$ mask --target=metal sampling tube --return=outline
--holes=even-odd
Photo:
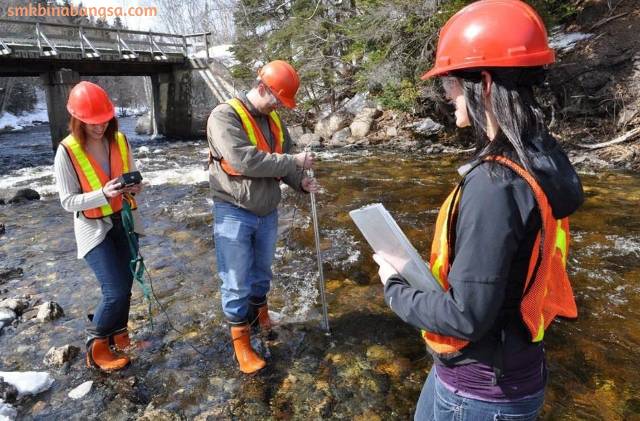
[[[319,227],[317,213],[316,202],[314,193],[310,193],[311,207],[314,230],[316,251],[317,253],[317,257],[319,280],[319,287],[323,310],[323,323],[325,331],[329,333],[330,331],[329,327],[328,310],[325,289],[325,283],[322,262],[322,255],[320,245]],[[309,169],[307,173],[309,177],[314,177],[313,169]]]

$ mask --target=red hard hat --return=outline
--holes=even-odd
[[[270,62],[260,69],[258,74],[259,78],[272,92],[284,106],[291,109],[296,107],[295,96],[300,84],[300,79],[295,69],[287,62],[280,60]]]
[[[85,123],[90,124],[101,124],[110,120],[114,117],[115,113],[114,107],[107,93],[99,86],[91,82],[83,81],[73,87],[69,95],[67,106],[67,110],[72,116]]]
[[[449,19],[440,32],[434,67],[422,76],[423,80],[457,70],[492,67],[529,67],[546,65],[555,62],[555,54],[548,44],[547,34],[543,21],[533,8],[519,0],[480,0],[465,7]]]

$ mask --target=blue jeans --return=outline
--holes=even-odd
[[[544,390],[532,396],[513,401],[503,401],[495,402],[478,400],[461,396],[450,390],[440,381],[435,372],[435,367],[432,367],[419,398],[414,419],[416,421],[425,421],[429,420],[442,421],[446,420],[469,421],[514,420],[521,421],[536,420],[544,401]]]
[[[269,290],[272,277],[272,271],[271,267],[274,257],[277,238],[278,214],[277,209],[265,216],[258,216],[251,212],[226,202],[216,201],[214,205],[214,237],[218,272],[222,281],[221,292],[222,306],[226,319],[233,323],[242,323],[247,321],[250,300],[255,303],[260,303],[264,300]]]
[[[108,232],[105,239],[85,256],[85,260],[94,272],[101,287],[102,297],[93,317],[93,327],[87,331],[91,336],[100,337],[106,337],[118,330],[125,328],[128,322],[133,277],[129,265],[131,255],[126,235],[121,220],[112,218],[114,225]]]

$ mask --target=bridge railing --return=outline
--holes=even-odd
[[[0,19],[0,57],[9,55],[18,50],[37,51],[40,56],[54,58],[62,52],[78,52],[83,59],[99,58],[104,54],[116,55],[122,60],[135,60],[141,55],[151,56],[155,60],[168,60],[169,56],[186,58],[196,56],[209,59],[210,38],[211,32],[181,35],[148,31],[139,31],[124,29],[107,28],[11,19]]]

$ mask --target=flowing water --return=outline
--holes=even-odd
[[[17,325],[5,327],[0,337],[0,370],[50,370],[57,380],[50,390],[38,396],[23,398],[17,406],[21,419],[134,419],[155,407],[188,419],[409,419],[431,363],[415,330],[402,323],[386,306],[369,248],[348,217],[347,211],[372,202],[384,202],[423,256],[429,246],[438,207],[457,178],[455,170],[460,158],[415,156],[385,151],[323,152],[316,173],[325,190],[317,196],[331,330],[331,336],[322,332],[313,235],[308,198],[285,188],[281,210],[281,237],[275,263],[271,307],[279,323],[277,341],[255,343],[268,358],[268,367],[256,376],[243,376],[237,370],[222,317],[211,230],[212,218],[205,166],[206,141],[178,142],[133,135],[134,120],[122,119],[123,131],[129,136],[141,173],[150,184],[139,200],[146,227],[142,251],[152,278],[154,290],[170,320],[154,305],[152,325],[140,289],[135,287],[129,328],[140,345],[134,362],[128,370],[108,376],[86,369],[81,356],[62,369],[50,369],[41,362],[49,347],[70,344],[83,348],[85,316],[99,300],[99,286],[84,261],[76,259],[71,216],[60,207],[52,176],[52,156],[47,125],[0,136],[0,198],[6,198],[19,187],[32,187],[44,195],[40,201],[0,207],[0,223],[6,224],[6,233],[0,237],[0,268],[21,268],[24,273],[0,281],[0,298],[28,295],[31,305]],[[595,420],[640,419],[640,214],[640,176],[621,172],[581,172],[588,200],[572,220],[573,239],[569,264],[580,313],[579,320],[557,322],[546,337],[550,377],[542,419]],[[66,316],[53,322],[37,323],[34,306],[50,299],[62,305]],[[67,398],[69,390],[87,380],[95,381],[91,393],[78,401]]]

